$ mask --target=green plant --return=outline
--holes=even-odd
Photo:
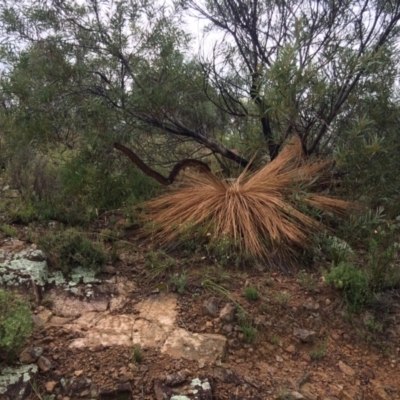
[[[31,318],[31,312],[28,304],[25,302],[19,299],[13,294],[2,289],[0,289],[0,357],[8,361],[12,361],[17,355],[24,345],[33,330],[33,326]]]
[[[332,267],[326,278],[326,282],[333,285],[337,289],[341,290],[343,292],[348,308],[352,312],[358,312],[370,302],[372,295],[367,277],[363,272],[352,264],[343,262],[336,267]]]
[[[299,284],[307,290],[311,292],[313,292],[316,290],[317,286],[317,282],[315,278],[303,271],[300,271],[299,276]]]
[[[383,330],[383,324],[377,321],[373,315],[369,315],[368,317],[364,319],[364,325],[369,331],[374,332],[382,332]]]
[[[274,335],[271,339],[270,341],[271,343],[272,344],[276,346],[279,346],[280,344],[280,339],[279,337]]]
[[[326,351],[328,346],[328,342],[327,340],[323,340],[318,343],[317,348],[310,352],[310,356],[312,360],[316,361],[321,359],[326,355]]]
[[[243,311],[239,311],[239,325],[241,329],[241,331],[243,335],[243,339],[246,343],[250,343],[254,342],[257,336],[257,330],[253,325],[248,319],[246,315]]]
[[[147,270],[146,274],[148,275],[150,280],[154,279],[164,274],[168,271],[172,269],[177,265],[176,260],[165,253],[165,252],[161,251],[153,252],[155,251],[150,251],[145,254],[145,266]]]
[[[399,245],[395,241],[395,237],[393,233],[380,230],[376,230],[374,236],[370,238],[368,243],[367,264],[367,273],[370,285],[373,291],[378,292],[389,287],[394,287],[400,283],[400,273],[398,268],[394,263],[395,259],[397,258]]]
[[[179,294],[180,294],[184,293],[186,286],[186,271],[184,271],[180,274],[176,273],[172,275],[171,280],[171,284],[175,286]]]
[[[286,304],[290,301],[291,297],[290,293],[282,292],[278,292],[275,296],[275,302],[282,305]]]
[[[8,236],[11,237],[16,237],[18,234],[18,230],[15,228],[7,224],[3,224],[0,226],[0,230]]]
[[[107,259],[104,251],[100,244],[90,241],[83,233],[71,228],[58,234],[45,235],[39,238],[38,244],[48,256],[51,266],[56,269],[61,269],[65,274],[69,273],[71,269],[80,266],[86,269],[91,269],[99,272],[105,265]]]
[[[132,359],[135,364],[139,364],[143,361],[144,357],[144,353],[142,347],[139,345],[135,345],[132,349]]]
[[[256,288],[252,286],[249,286],[244,289],[244,295],[247,300],[255,301],[258,300],[259,296],[259,294]]]

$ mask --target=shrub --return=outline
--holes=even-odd
[[[69,273],[71,269],[80,266],[84,268],[100,271],[104,266],[106,262],[106,256],[102,247],[98,244],[91,241],[82,233],[74,229],[69,229],[64,232],[57,234],[46,235],[39,238],[38,245],[45,251],[49,258],[50,263],[53,268],[62,270],[64,274]]]
[[[354,312],[358,312],[370,302],[372,295],[367,276],[359,269],[352,264],[345,262],[341,262],[338,266],[331,268],[331,269],[326,278],[326,282],[333,285],[337,289],[342,291],[347,304],[350,311]]]
[[[8,361],[12,361],[23,347],[27,339],[32,332],[33,328],[31,317],[31,313],[28,304],[16,298],[16,296],[9,292],[0,289],[0,357]]]
[[[209,173],[197,174],[188,174],[182,184],[158,199],[148,202],[145,207],[146,213],[144,220],[149,223],[151,229],[156,229],[156,239],[166,244],[174,240],[189,227],[202,227],[213,238],[228,238],[240,251],[257,258],[282,259],[278,254],[287,255],[293,246],[304,247],[311,232],[322,226],[314,217],[310,210],[314,209],[342,214],[351,205],[347,202],[325,196],[307,193],[320,180],[329,163],[312,160],[303,160],[301,144],[298,138],[294,138],[273,161],[255,173],[250,173],[246,170],[233,182],[226,182]]]

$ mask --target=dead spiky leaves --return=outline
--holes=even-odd
[[[330,161],[321,161],[303,160],[300,140],[294,137],[280,153],[277,158],[255,173],[243,172],[234,183],[229,183],[210,174],[186,174],[182,185],[173,189],[167,194],[146,204],[145,221],[157,226],[156,237],[161,242],[166,243],[176,238],[189,227],[203,227],[214,237],[228,237],[245,252],[256,257],[270,257],[277,249],[288,248],[292,245],[304,246],[310,233],[322,227],[309,213],[303,212],[307,207],[335,213],[342,214],[350,207],[350,203],[330,197],[309,193],[310,189],[317,183],[326,179],[325,172]]]

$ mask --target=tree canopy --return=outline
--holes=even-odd
[[[61,142],[69,149],[81,140],[99,141],[110,147],[114,141],[131,147],[144,163],[159,169],[185,158],[201,159],[213,153],[221,163],[224,158],[245,167],[256,152],[255,162],[276,157],[283,143],[293,135],[299,135],[305,154],[332,152],[335,146],[352,130],[368,125],[365,114],[372,110],[365,105],[379,100],[388,110],[398,73],[395,62],[400,32],[400,2],[389,0],[314,1],[182,0],[167,5],[147,0],[117,1],[33,1],[28,3],[2,0],[0,8],[1,61],[4,67],[1,76],[3,115],[21,128],[19,132],[26,140],[41,143]],[[196,57],[191,50],[192,40],[185,27],[187,15],[206,19],[208,32],[219,31],[211,54]]]

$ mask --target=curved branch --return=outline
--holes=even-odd
[[[192,159],[186,159],[182,160],[175,164],[167,179],[162,175],[148,166],[131,150],[118,142],[114,142],[114,148],[122,152],[143,172],[148,176],[156,180],[160,183],[165,186],[172,184],[175,180],[180,171],[190,166],[198,169],[202,172],[207,173],[211,173],[211,170],[208,165],[201,161]]]

